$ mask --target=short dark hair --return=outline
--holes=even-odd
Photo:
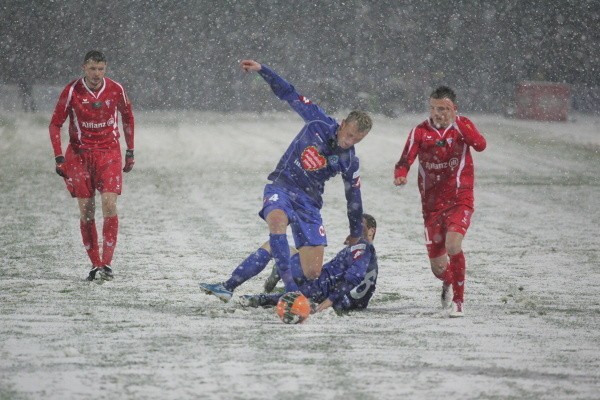
[[[450,88],[446,86],[441,86],[437,88],[431,93],[430,98],[437,99],[442,99],[446,98],[450,99],[453,103],[456,101],[456,95],[454,91]]]
[[[84,58],[84,64],[88,63],[89,61],[100,62],[106,62],[106,58],[104,54],[101,52],[96,50],[92,50],[87,53],[86,54]]]
[[[372,215],[364,213],[363,214],[362,216],[366,223],[366,225],[368,229],[377,229],[377,223],[375,219]],[[375,233],[373,236],[374,239],[375,235]]]

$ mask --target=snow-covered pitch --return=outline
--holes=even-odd
[[[600,117],[583,116],[566,123],[532,122],[485,115],[469,115],[489,141],[485,153],[474,153],[476,168],[476,211],[464,245],[467,262],[466,318],[446,319],[439,310],[440,282],[430,273],[423,238],[415,164],[404,189],[392,186],[392,172],[410,129],[426,115],[407,115],[394,120],[376,115],[373,131],[356,148],[361,161],[364,208],[378,219],[377,247],[380,263],[379,286],[368,311],[338,317],[333,311],[313,315],[303,325],[283,325],[272,309],[243,309],[235,305],[238,294],[259,293],[268,271],[239,288],[228,305],[200,292],[197,283],[222,281],[241,260],[268,238],[265,223],[257,216],[266,177],[302,124],[293,113],[258,114],[136,113],[136,166],[125,178],[124,194],[119,199],[120,233],[114,260],[115,281],[102,284],[84,282],[89,265],[80,237],[77,206],[56,174],[47,129],[50,114],[6,114],[0,115],[0,399],[382,399],[401,398],[488,399],[592,399],[600,394]],[[323,213],[330,243],[326,258],[338,252],[348,231],[342,182],[339,177],[328,182]],[[101,231],[100,209],[96,221]]]

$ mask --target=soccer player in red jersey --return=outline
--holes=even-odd
[[[442,86],[433,91],[429,100],[430,117],[411,131],[399,161],[395,165],[394,182],[395,186],[406,185],[408,170],[418,155],[419,161],[418,187],[421,195],[425,232],[425,240],[432,271],[436,277],[443,281],[442,294],[442,306],[449,311],[450,317],[462,317],[464,313],[463,305],[466,264],[462,248],[462,241],[469,227],[474,208],[474,167],[470,147],[479,152],[486,148],[486,140],[468,118],[457,115],[456,95],[452,89]]]
[[[93,265],[86,280],[95,280],[97,271],[101,278],[108,280],[113,278],[111,263],[117,240],[118,227],[117,198],[122,189],[122,172],[130,172],[134,165],[134,118],[131,105],[123,87],[118,83],[105,77],[107,62],[103,53],[93,50],[85,55],[82,67],[84,76],[69,83],[61,93],[55,108],[49,127],[50,138],[54,153],[57,173],[64,178],[67,188],[73,197],[77,198],[80,212],[80,229],[84,246]],[[101,193],[103,220],[103,234],[102,255],[100,252],[95,221],[95,199],[96,189]],[[117,113],[121,114],[126,146],[125,164],[122,170],[122,162]],[[69,144],[63,156],[61,142],[61,127],[69,117]]]

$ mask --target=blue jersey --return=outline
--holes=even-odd
[[[275,169],[268,177],[274,185],[278,185],[294,192],[309,195],[320,209],[323,202],[322,198],[325,182],[339,173],[343,177],[351,236],[360,237],[362,233],[362,204],[360,186],[359,161],[353,146],[348,149],[343,149],[337,145],[337,132],[339,125],[336,120],[328,115],[319,107],[298,93],[292,85],[263,64],[259,73],[270,86],[277,97],[288,102],[292,109],[298,113],[305,121],[305,125],[294,139],[280,160]]]
[[[373,245],[362,239],[355,245],[346,247],[330,261],[325,264],[319,277],[311,281],[302,276],[299,280],[299,288],[302,293],[319,303],[327,299],[331,300],[335,309],[361,309],[366,307],[375,290],[378,270],[377,256]]]

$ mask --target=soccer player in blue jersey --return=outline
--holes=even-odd
[[[366,308],[375,290],[378,271],[377,257],[373,243],[377,227],[375,218],[368,214],[363,214],[363,234],[356,244],[345,247],[330,261],[323,266],[320,276],[313,280],[307,278],[303,273],[300,263],[300,253],[292,249],[293,254],[291,258],[290,267],[294,281],[299,286],[299,291],[316,304],[315,312],[321,311],[332,306],[337,311],[360,309]],[[229,279],[221,285],[230,289],[228,293],[214,292],[209,289],[210,284],[200,284],[201,288],[207,293],[213,294],[226,303],[231,298],[233,290],[249,279],[262,272],[271,259],[270,247],[267,241],[259,250],[241,263],[232,273]],[[254,307],[276,305],[282,293],[269,294],[247,295],[240,296],[240,303],[245,306]]]
[[[281,158],[275,169],[268,177],[271,182],[264,188],[263,207],[259,214],[268,224],[270,248],[286,291],[297,291],[298,287],[292,277],[290,266],[290,251],[286,234],[287,226],[291,226],[303,273],[309,280],[319,277],[323,265],[324,251],[327,241],[320,212],[325,182],[340,173],[344,181],[350,232],[346,244],[356,244],[362,232],[362,204],[360,186],[359,161],[353,147],[366,136],[372,127],[372,118],[363,111],[353,111],[340,123],[295,90],[293,86],[268,67],[253,60],[243,60],[240,65],[245,72],[257,72],[269,85],[278,98],[286,101],[306,122]],[[230,292],[229,288],[215,285],[207,289],[214,293],[220,291]]]

